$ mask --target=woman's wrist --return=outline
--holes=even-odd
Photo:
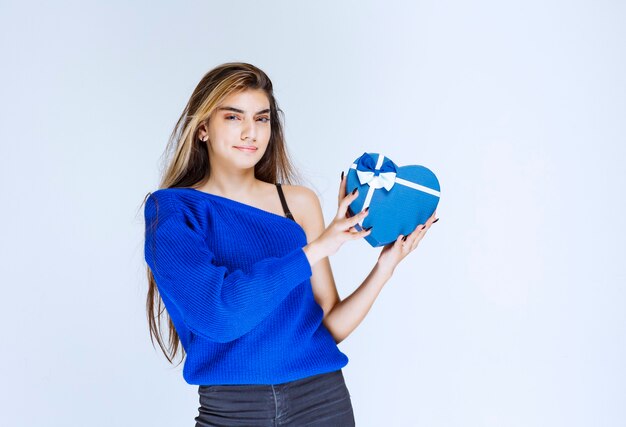
[[[312,268],[319,260],[323,259],[323,254],[320,253],[320,249],[319,244],[314,241],[303,247],[303,250]]]
[[[391,278],[394,272],[395,268],[390,267],[382,264],[379,262],[377,262],[374,267],[374,271],[375,270],[387,277],[388,279]]]

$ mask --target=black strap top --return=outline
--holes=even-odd
[[[280,183],[276,183],[276,185],[281,202],[286,217],[295,221],[294,217],[293,216],[289,210],[286,200],[284,196],[282,188]]]

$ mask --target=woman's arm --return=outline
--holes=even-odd
[[[303,249],[312,266],[312,272],[311,281],[315,298],[324,311],[324,324],[332,335],[337,343],[346,338],[362,321],[370,309],[384,285],[391,277],[397,265],[411,252],[417,247],[433,223],[437,221],[435,211],[425,224],[418,225],[411,233],[405,236],[401,235],[395,241],[384,246],[373,269],[360,286],[348,297],[342,301],[338,294],[329,262],[328,257],[319,258],[319,253],[324,253],[315,246],[320,244],[318,238],[325,230],[324,219],[319,200],[315,193],[305,187],[298,187],[298,206],[303,207],[300,211],[309,244]],[[344,178],[340,187],[339,201],[340,205],[346,193],[346,179]]]
[[[367,277],[357,289],[345,299],[338,302],[324,318],[324,323],[327,328],[337,343],[343,341],[361,322],[366,316],[384,285],[390,278],[392,273],[386,271],[377,264]]]
[[[212,341],[224,343],[240,338],[269,316],[294,288],[311,277],[312,270],[308,259],[302,248],[298,247],[281,257],[267,257],[249,265],[247,269],[237,268],[230,269],[218,263],[205,235],[201,233],[194,214],[165,190],[157,190],[147,199],[145,207],[145,240],[144,249],[145,259],[154,277],[160,294],[169,301],[167,310],[176,310],[189,330]]]
[[[319,199],[313,191],[303,186],[297,186],[294,196],[297,198],[296,203],[299,212],[296,215],[300,216],[303,229],[307,237],[308,247],[313,247],[315,241],[325,229],[324,219]],[[318,304],[324,310],[324,318],[340,300],[336,286],[328,257],[324,257],[312,265],[312,275],[310,279],[315,299]],[[306,254],[308,248],[304,248]]]
[[[359,287],[349,296],[342,301],[339,296],[328,257],[324,257],[312,267],[311,282],[315,299],[324,311],[324,324],[334,338],[337,344],[346,338],[361,322],[369,311],[384,285],[394,272],[377,264]],[[313,191],[305,187],[299,187],[298,195],[300,199],[298,205],[304,207],[301,211],[303,227],[307,236],[307,242],[314,242],[325,229],[324,219],[319,199]]]

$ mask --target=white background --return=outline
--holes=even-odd
[[[10,426],[192,426],[198,409],[197,388],[184,382],[180,366],[172,367],[150,342],[145,314],[146,268],[143,256],[143,196],[157,187],[160,159],[172,128],[199,79],[212,67],[228,61],[252,62],[268,73],[285,116],[289,152],[322,200],[327,224],[335,213],[340,172],[363,152],[382,152],[399,164],[422,164],[435,172],[441,183],[440,220],[398,269],[359,328],[339,346],[351,358],[344,370],[358,426],[626,426],[625,195],[626,126],[625,5],[617,1],[524,1],[168,2],[1,2],[0,128],[2,344],[0,355],[0,425]],[[348,242],[331,260],[340,295],[348,296],[366,276],[379,254],[364,241]]]

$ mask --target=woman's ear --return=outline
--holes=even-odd
[[[197,134],[199,139],[203,141],[208,142],[208,127],[205,121],[204,123],[200,124],[198,128]]]

